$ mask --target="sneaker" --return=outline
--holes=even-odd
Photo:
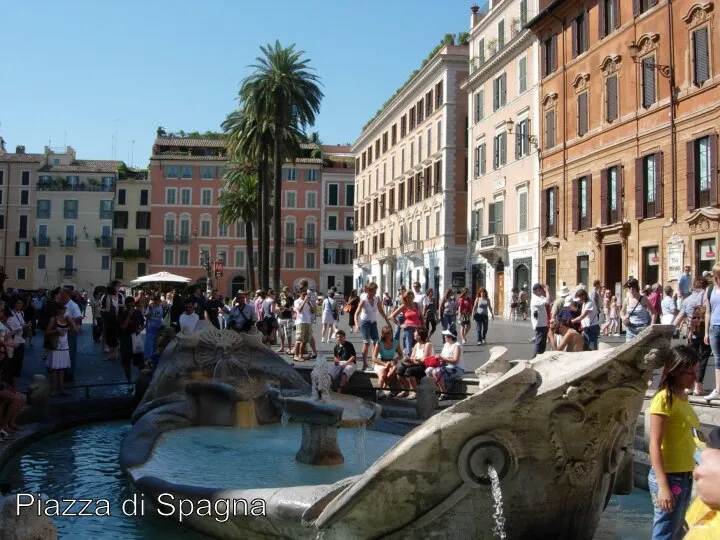
[[[620,333],[611,334],[614,336],[612,337],[620,337]]]
[[[404,398],[408,397],[409,393],[406,391],[402,391],[401,393],[396,396],[399,398]]]
[[[482,341],[478,341],[477,344],[478,346],[482,345]]]
[[[704,396],[705,401],[709,403],[711,401],[715,399],[720,399],[720,392],[718,392],[717,388],[714,388],[708,395]]]
[[[324,337],[321,338],[321,343],[325,343],[326,341]]]

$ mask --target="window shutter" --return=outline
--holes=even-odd
[[[554,188],[554,197],[553,199],[554,203],[552,211],[553,213],[553,220],[555,229],[554,235],[559,236],[560,227],[559,222],[560,209],[558,201],[559,201],[559,186]],[[562,227],[566,227],[565,223]]]
[[[622,222],[623,218],[622,209],[623,178],[624,167],[622,165],[617,167],[616,190],[616,194],[617,216],[616,222]]]
[[[485,174],[486,170],[486,145],[484,142],[480,147],[480,170],[481,174]]]
[[[579,221],[580,213],[579,208],[580,196],[580,192],[579,179],[574,179],[572,182],[572,228],[573,232],[577,232],[579,229]]]
[[[553,72],[557,70],[557,64],[558,56],[557,52],[558,46],[558,36],[559,35],[555,34],[552,39],[551,46],[551,68]]]
[[[599,39],[603,39],[606,35],[605,28],[606,30],[606,19],[605,0],[598,0],[598,17],[599,29],[598,31]]]
[[[600,174],[601,188],[600,193],[601,225],[605,226],[609,224],[609,215],[608,192],[608,169],[603,169]]]
[[[583,31],[583,46],[584,48],[582,52],[589,50],[589,31],[590,21],[589,14],[587,10],[585,10],[583,18],[582,33]],[[602,0],[599,1],[602,3]]]
[[[555,111],[548,111],[546,114],[546,148],[551,148],[555,146]]]
[[[694,62],[694,82],[697,86],[710,78],[709,66],[708,43],[708,38],[707,27],[703,27],[696,30],[693,34]]]
[[[719,178],[718,173],[718,137],[715,133],[709,136],[710,156],[710,204],[714,205],[718,204],[718,182]]]
[[[586,202],[587,222],[589,227],[593,226],[592,225],[592,177],[589,173],[585,178],[586,186],[585,195],[586,193]]]
[[[655,102],[655,78],[654,57],[648,57],[642,60],[642,66],[643,74],[642,78],[643,90],[643,105],[646,109]]]
[[[655,217],[660,217],[664,214],[663,201],[663,152],[658,152],[654,155],[655,167]]]
[[[612,30],[617,30],[620,26],[620,9],[619,0],[611,0],[613,3],[613,23]]]
[[[499,78],[493,80],[493,110],[496,111],[499,107]]]
[[[645,196],[643,169],[643,158],[635,158],[635,209],[636,219],[642,219],[645,217],[644,212],[645,206],[644,202]]]
[[[480,146],[475,147],[475,162],[474,167],[475,175],[476,177],[480,175]]]
[[[633,16],[636,17],[640,14],[640,0],[633,0]]]
[[[501,77],[501,105],[503,106],[507,103],[506,99],[507,81],[507,76],[508,75],[504,74]]]
[[[491,203],[488,207],[488,234],[495,234],[495,204]]]
[[[552,37],[548,42],[543,41],[543,45],[541,48],[541,75],[543,78],[548,75],[548,67],[551,56],[551,51],[550,51],[552,44]]]
[[[612,122],[618,118],[618,110],[617,77],[613,76],[606,79],[606,103],[607,121]]]
[[[505,165],[507,161],[507,133],[502,133],[500,137],[500,165]]]
[[[549,221],[547,200],[549,190],[546,189],[541,192],[540,210],[541,234],[541,239],[547,238],[547,226]]]
[[[687,178],[686,186],[687,208],[689,210],[695,210],[697,204],[696,199],[697,187],[696,189],[695,170],[695,141],[690,141],[686,143],[686,180]]]
[[[517,129],[515,136],[515,158],[516,160],[520,158],[522,154],[522,133],[518,130]]]
[[[578,52],[577,41],[578,33],[580,30],[577,23],[577,18],[574,18],[571,24],[571,32],[572,54],[573,59],[578,56]]]
[[[578,136],[586,135],[587,131],[587,122],[588,118],[587,109],[587,94],[588,93],[584,92],[579,95],[577,99],[578,119],[577,128],[578,132]]]
[[[493,139],[493,169],[497,169],[499,166],[499,138],[500,137],[496,136]]]

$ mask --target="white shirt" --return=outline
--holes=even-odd
[[[359,317],[360,322],[368,321],[369,322],[376,322],[377,318],[379,299],[376,294],[371,301],[366,293],[363,293],[360,297],[360,301],[363,305],[363,307]]]
[[[198,314],[194,312],[190,314],[185,312],[179,316],[179,324],[181,333],[186,334],[192,334],[199,320]]]
[[[305,300],[298,298],[294,303],[294,307],[297,314],[296,318],[296,322],[301,323],[312,324],[313,320],[314,306],[311,299],[309,295],[307,295]],[[303,303],[305,304],[303,307]]]
[[[77,304],[71,299],[66,303],[66,308],[65,315],[72,319],[74,321],[75,319],[82,318],[82,314]]]
[[[417,292],[413,291],[414,293],[414,301],[416,304],[418,308],[419,313],[422,313],[423,306],[425,305],[425,294],[421,292]]]
[[[583,312],[587,311],[588,313],[581,321],[582,327],[587,328],[594,325],[598,325],[599,323],[598,315],[595,303],[591,300],[589,300],[583,305],[582,310]]]
[[[25,340],[23,336],[23,326],[25,323],[24,317],[22,312],[16,312],[13,308],[9,313],[7,317],[7,325],[11,331],[13,335],[13,343],[17,345],[25,343]]]
[[[548,326],[547,311],[545,306],[547,305],[547,298],[545,297],[532,294],[530,303],[531,309],[531,316],[534,328],[542,328]],[[537,319],[533,316],[537,310]]]
[[[459,360],[456,366],[464,370],[465,370],[465,366],[463,352],[461,345],[457,342],[451,343],[445,342],[442,350],[440,356],[443,358],[454,358],[456,348],[460,350]]]

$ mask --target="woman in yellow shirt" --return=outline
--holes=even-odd
[[[699,358],[696,352],[688,346],[682,345],[671,349],[662,374],[659,388],[647,411],[650,415],[650,454],[652,467],[648,479],[654,507],[653,540],[674,540],[682,537],[682,528],[685,513],[690,501],[692,489],[692,475],[695,464],[694,455],[696,447],[691,429],[699,427],[699,419],[689,403],[684,389],[692,388],[696,379]]]

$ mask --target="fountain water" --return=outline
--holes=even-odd
[[[492,532],[501,540],[505,540],[506,538],[505,523],[502,493],[501,489],[499,476],[494,466],[490,463],[488,463],[488,474],[491,480],[491,488],[494,505],[494,512],[493,517],[495,521],[495,525]]]
[[[289,424],[290,419],[290,415],[285,411],[283,411],[281,417],[281,425],[286,428]]]
[[[330,400],[331,379],[329,373],[327,362],[323,356],[318,356],[315,362],[315,365],[311,373],[311,382],[312,386],[311,395],[313,400],[326,402]]]
[[[357,461],[363,468],[366,463],[366,425],[361,425],[356,428],[354,433],[355,445],[357,457]]]

